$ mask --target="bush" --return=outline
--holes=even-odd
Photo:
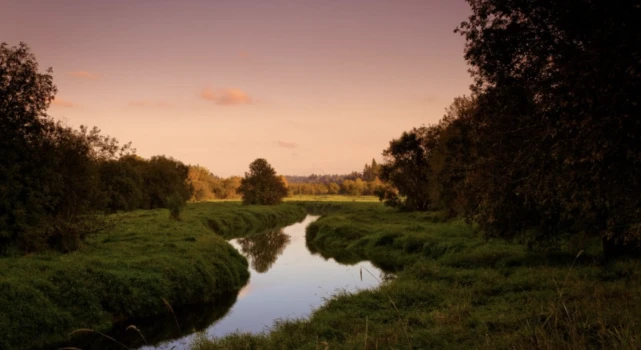
[[[179,193],[175,193],[168,197],[166,201],[170,214],[170,218],[176,220],[181,221],[181,214],[185,207],[186,203],[183,197]]]

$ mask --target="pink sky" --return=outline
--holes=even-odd
[[[404,130],[438,121],[453,98],[467,93],[471,81],[463,56],[464,40],[452,30],[470,14],[469,6],[462,0],[339,0],[297,1],[293,0],[129,1],[58,1],[4,0],[0,12],[0,40],[16,46],[21,40],[30,46],[42,68],[52,67],[59,92],[49,114],[74,126],[83,124],[100,128],[123,143],[131,141],[142,157],[163,154],[190,164],[201,164],[220,176],[242,175],[254,158],[266,158],[281,174],[344,173],[359,169],[373,158],[380,160],[382,150]]]

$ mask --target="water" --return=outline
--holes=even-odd
[[[276,319],[307,317],[338,291],[354,291],[377,287],[386,275],[382,271],[368,262],[362,262],[352,265],[342,265],[331,259],[327,260],[308,251],[305,240],[305,228],[319,217],[308,215],[303,221],[287,227],[248,237],[231,240],[231,244],[249,260],[251,276],[247,285],[236,295],[223,296],[215,305],[202,305],[176,310],[176,320],[171,315],[145,320],[129,320],[114,328],[110,335],[131,347],[144,345],[140,336],[132,330],[125,330],[128,325],[135,324],[146,338],[147,343],[152,345],[142,346],[140,350],[154,350],[187,349],[195,334],[181,335],[195,330],[204,332],[208,338],[221,337],[234,332],[257,332],[268,331]]]

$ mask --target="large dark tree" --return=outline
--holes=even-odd
[[[10,47],[3,42],[0,46],[0,250],[5,250],[9,243],[17,241],[20,236],[39,223],[41,211],[45,210],[49,195],[44,191],[43,181],[49,174],[38,170],[36,166],[44,160],[43,155],[34,152],[42,148],[42,143],[52,126],[47,119],[46,110],[56,94],[50,69],[43,73],[39,73],[36,59],[25,44],[15,47]]]
[[[287,196],[287,187],[280,177],[276,175],[276,172],[265,159],[259,158],[250,164],[249,171],[242,180],[240,186],[237,191],[242,194],[243,204],[250,204],[271,205],[280,203],[283,198]]]
[[[3,43],[0,47],[0,251],[6,251],[9,246],[17,246],[23,250],[30,251],[52,246],[63,250],[74,249],[84,235],[95,229],[96,222],[87,214],[99,208],[98,200],[96,163],[113,157],[120,151],[124,151],[114,139],[100,135],[99,129],[80,128],[76,130],[55,122],[45,113],[56,92],[50,69],[41,74],[34,56],[24,43],[12,48]]]
[[[489,234],[506,237],[532,229],[542,238],[556,237],[560,232],[574,232],[602,236],[606,254],[615,253],[614,249],[641,236],[641,143],[638,138],[641,133],[641,36],[636,29],[641,18],[641,6],[635,1],[577,0],[573,1],[523,0],[468,0],[474,14],[458,29],[467,41],[465,55],[475,79],[474,91],[478,97],[478,111],[473,121],[478,129],[477,147],[480,156],[469,178],[475,183],[470,196],[477,199],[468,212]]]
[[[34,56],[24,43],[14,48],[2,43],[0,49],[0,253],[5,253],[12,247],[17,247],[24,251],[33,251],[51,247],[65,251],[75,249],[85,235],[103,227],[104,222],[93,214],[104,209],[105,203],[99,183],[100,179],[99,164],[111,161],[130,151],[129,144],[121,147],[115,139],[101,135],[99,129],[82,127],[76,130],[54,121],[46,112],[56,92],[50,69],[41,74]]]

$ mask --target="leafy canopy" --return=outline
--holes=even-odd
[[[249,171],[242,180],[238,192],[242,194],[243,204],[275,205],[281,202],[283,198],[287,196],[288,192],[287,188],[281,177],[277,176],[275,171],[265,159],[259,158],[252,162],[249,167]]]

